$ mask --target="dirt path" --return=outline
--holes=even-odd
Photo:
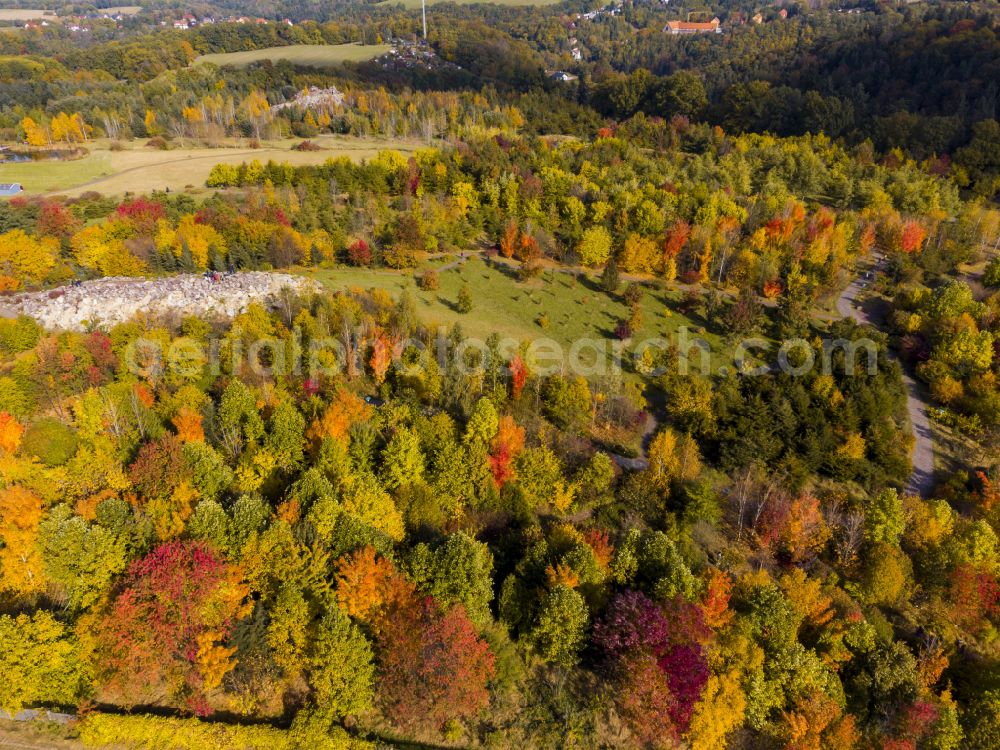
[[[927,412],[929,407],[922,387],[903,367],[902,377],[907,397],[907,411],[914,438],[912,457],[912,472],[906,491],[910,493],[925,496],[932,490],[934,482],[934,450],[933,437]],[[850,317],[858,323],[878,328],[878,321],[872,310],[863,305],[860,298],[866,286],[866,272],[862,272],[850,283],[837,300],[836,308],[841,317]],[[890,351],[889,356],[895,358]]]

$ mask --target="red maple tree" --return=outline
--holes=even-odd
[[[440,728],[447,720],[471,718],[489,703],[487,685],[495,672],[495,659],[487,643],[480,637],[461,604],[443,611],[432,598],[428,597],[411,605],[397,608],[390,613],[378,641],[382,699],[388,715],[401,726],[408,729],[416,727]]]
[[[121,699],[133,704],[157,698],[166,690],[175,704],[201,714],[208,712],[206,693],[233,664],[219,666],[232,652],[214,644],[225,641],[236,621],[247,614],[246,587],[240,583],[238,572],[226,564],[209,545],[201,542],[175,541],[160,546],[130,565],[122,590],[95,619],[93,629],[100,682],[121,694]]]

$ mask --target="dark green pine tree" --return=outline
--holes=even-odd
[[[620,275],[615,257],[613,255],[606,265],[600,278],[601,287],[609,294],[616,293],[621,283]]]

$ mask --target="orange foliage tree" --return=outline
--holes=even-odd
[[[339,559],[336,564],[337,601],[339,605],[348,615],[367,623],[377,630],[390,610],[411,601],[416,588],[395,567],[390,561],[377,555],[374,548],[367,546]]]
[[[512,220],[506,224],[499,243],[500,252],[506,258],[512,258],[517,248],[520,231],[517,222]]]
[[[177,431],[177,435],[181,442],[199,442],[204,441],[205,437],[204,430],[202,424],[202,416],[194,410],[187,407],[182,407],[173,420],[173,424]]]
[[[524,447],[525,432],[523,428],[519,427],[511,416],[505,415],[499,419],[498,431],[491,442],[491,452],[489,458],[494,481],[498,487],[502,487],[506,482],[513,480],[516,476],[513,467],[513,461],[520,454]]]
[[[0,450],[11,454],[15,453],[20,445],[21,439],[24,432],[24,427],[13,416],[6,412],[0,412]]]
[[[382,384],[385,380],[388,369],[392,361],[394,342],[384,334],[379,334],[372,345],[372,351],[369,363],[374,379],[378,384]]]
[[[927,235],[926,230],[922,224],[915,220],[909,220],[902,227],[900,242],[900,246],[903,252],[910,253],[916,252],[922,247]]]
[[[732,587],[732,581],[728,574],[714,567],[709,567],[706,572],[706,581],[705,592],[702,602],[702,606],[705,622],[709,627],[716,629],[725,626],[733,618],[733,613],[729,606],[730,594]]]
[[[306,438],[320,443],[325,437],[340,441],[346,441],[352,426],[365,421],[370,417],[372,410],[359,396],[345,389],[339,389],[330,404],[321,417],[313,422],[306,434]]]
[[[519,399],[522,391],[527,379],[528,373],[527,365],[518,353],[511,360],[509,367],[511,373],[512,383],[512,395],[515,401]]]

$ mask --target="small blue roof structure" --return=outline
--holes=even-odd
[[[22,186],[18,183],[4,183],[0,185],[0,196],[13,196],[22,192]]]

